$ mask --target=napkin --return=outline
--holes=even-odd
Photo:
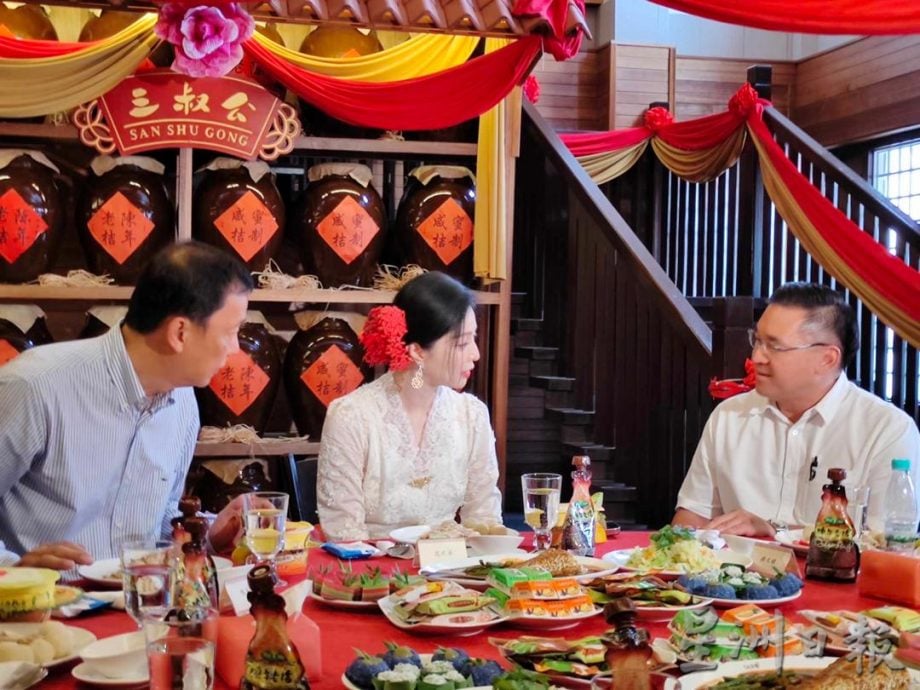
[[[372,545],[365,542],[335,543],[328,542],[322,545],[323,549],[341,559],[346,560],[351,560],[375,557],[383,555],[382,551]]]
[[[706,529],[697,529],[695,533],[697,540],[715,550],[719,550],[726,546],[726,541],[720,536],[720,532],[718,530]]]
[[[98,591],[96,592],[85,592],[81,598],[72,603],[58,607],[53,611],[52,616],[59,618],[72,618],[93,611],[100,611],[110,607],[120,610],[124,610],[125,606],[123,591]]]
[[[0,690],[23,690],[33,685],[44,678],[47,674],[47,670],[36,664],[25,662],[0,662]]]

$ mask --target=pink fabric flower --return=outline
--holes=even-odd
[[[729,102],[729,110],[736,115],[745,119],[751,113],[758,103],[758,94],[750,84],[746,83],[739,88],[739,89],[731,98]]]
[[[659,106],[646,110],[644,117],[644,125],[654,134],[659,132],[662,127],[673,123],[673,116],[668,109]]]
[[[173,70],[194,77],[218,77],[227,74],[241,61],[243,54],[241,44],[250,38],[254,30],[254,20],[236,3],[228,3],[220,7],[210,6],[201,6],[186,8],[179,3],[167,3],[161,6],[158,24],[155,28],[156,35],[174,45],[177,54],[172,66]]]
[[[540,84],[536,76],[532,75],[529,75],[524,82],[523,90],[524,94],[530,102],[535,104],[539,101],[541,90]]]

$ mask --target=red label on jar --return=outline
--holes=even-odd
[[[5,364],[20,354],[21,353],[5,339],[0,339],[0,366]]]
[[[143,212],[120,192],[116,192],[94,213],[87,223],[91,235],[102,248],[119,264],[123,264],[140,246],[153,230],[155,225]]]
[[[214,221],[215,226],[244,261],[248,261],[269,242],[278,229],[278,224],[269,210],[253,192],[248,191]]]
[[[345,263],[349,264],[363,252],[379,231],[379,227],[364,208],[360,206],[352,196],[347,196],[324,218],[318,223],[317,228],[320,235],[324,240]]]
[[[35,243],[36,239],[47,230],[48,225],[38,212],[23,199],[21,195],[14,189],[8,189],[0,198],[0,254],[8,263],[12,264]]]
[[[229,356],[226,363],[211,380],[209,387],[220,400],[236,415],[241,415],[256,399],[268,384],[270,380],[268,376],[252,359],[247,353],[241,350]]]
[[[445,265],[451,264],[465,250],[470,246],[473,240],[473,223],[469,216],[456,200],[448,198],[418,226],[418,232],[425,240],[428,245],[434,250]]]
[[[360,370],[338,345],[332,345],[315,360],[301,375],[301,379],[316,397],[327,407],[334,400],[354,390],[363,382],[364,378]]]

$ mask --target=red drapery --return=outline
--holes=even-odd
[[[920,0],[746,0],[742,2],[730,2],[726,0],[651,0],[657,4],[718,21],[772,30],[821,34],[907,34],[920,33]]]
[[[0,58],[19,59],[56,57],[72,53],[92,46],[96,42],[71,43],[43,40],[24,40],[0,35]]]
[[[341,80],[309,72],[280,59],[251,39],[244,44],[245,52],[268,73],[296,94],[327,113],[350,124],[383,129],[404,130],[438,129],[455,125],[477,116],[492,108],[526,77],[541,48],[541,39],[535,36],[527,36],[502,49],[476,58],[454,68],[415,79],[382,83],[372,83]]]

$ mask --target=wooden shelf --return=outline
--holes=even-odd
[[[277,440],[268,442],[257,442],[252,444],[232,442],[222,443],[198,443],[194,452],[195,457],[238,457],[300,455],[318,455],[320,443],[306,440]]]
[[[283,303],[300,302],[322,304],[326,303],[343,304],[375,304],[392,302],[395,292],[387,290],[357,290],[301,289],[282,290],[276,289],[257,289],[252,292],[250,299],[251,303],[279,302]],[[35,285],[20,285],[0,284],[0,300],[7,301],[37,300],[128,301],[133,290],[130,286],[74,287],[51,287]],[[474,291],[478,304],[492,305],[499,304],[500,292]]]
[[[382,154],[404,156],[432,156],[439,157],[452,156],[475,157],[477,153],[477,144],[471,143],[416,141],[404,141],[388,139],[362,139],[300,136],[295,141],[295,150],[327,153],[337,152],[361,154],[362,157],[373,158],[375,154]]]
[[[0,136],[8,137],[39,138],[48,140],[69,141],[79,142],[79,136],[77,128],[71,124],[59,125],[36,123],[27,123],[11,121],[1,121],[0,126]]]

